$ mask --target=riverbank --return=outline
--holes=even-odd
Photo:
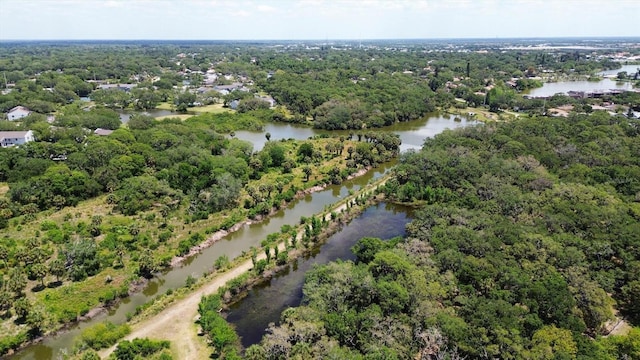
[[[197,306],[202,296],[215,293],[230,281],[250,271],[253,267],[253,260],[245,259],[228,271],[213,274],[200,281],[200,286],[192,290],[187,294],[177,295],[163,299],[163,304],[154,304],[151,309],[137,317],[131,322],[132,332],[123,340],[130,340],[136,338],[144,338],[159,339],[171,341],[171,348],[178,359],[200,359],[210,356],[211,350],[198,335],[198,328],[195,322],[197,318]],[[355,208],[356,199],[363,194],[371,193],[378,187],[385,183],[388,178],[384,177],[365,187],[354,194],[338,202],[329,210],[321,215],[335,225],[327,227],[328,231],[336,231],[339,227],[336,222],[348,221],[346,219],[355,217],[358,213],[356,209],[362,209],[366,207],[366,202]],[[103,359],[115,350],[115,346],[98,352]],[[296,236],[301,240],[305,230],[303,225],[299,225]],[[277,245],[280,251],[286,251],[284,241]],[[265,254],[261,254],[256,257],[257,261],[267,258]],[[289,256],[289,261],[293,261],[298,257],[297,253],[291,252],[297,256]],[[272,269],[266,276],[272,276],[276,273]],[[348,214],[343,216],[335,216],[335,214]],[[314,241],[314,246],[320,239]]]
[[[198,270],[194,272],[187,270],[187,274],[180,276],[181,280],[177,284],[175,280],[168,280],[173,284],[169,288],[157,289],[168,279],[176,277],[174,276],[169,276],[165,273],[151,279],[139,278],[132,280],[130,286],[127,286],[129,296],[125,299],[117,298],[106,303],[101,303],[94,307],[86,309],[88,311],[82,313],[83,317],[79,318],[60,327],[54,331],[49,332],[45,335],[24,343],[17,349],[21,350],[30,345],[34,345],[36,350],[29,350],[28,353],[34,351],[41,352],[41,349],[53,349],[57,352],[61,348],[71,349],[75,340],[72,340],[79,336],[78,325],[83,328],[87,325],[78,321],[86,321],[94,318],[105,319],[118,323],[125,320],[125,313],[127,318],[132,314],[138,312],[138,308],[144,307],[144,304],[152,300],[150,296],[149,289],[156,289],[158,294],[180,288],[185,282],[187,275],[191,274],[197,278],[196,274],[200,274],[210,272],[213,265],[213,260],[221,255],[220,250],[216,251],[214,257],[207,260],[207,256],[195,259],[196,255],[203,253],[211,253],[209,248],[225,235],[229,235],[237,230],[240,235],[235,235],[231,238],[237,239],[236,241],[246,238],[245,234],[258,223],[272,217],[268,216],[259,216],[259,218],[245,220],[235,224],[231,228],[217,234],[211,234],[208,239],[192,248],[188,257],[180,257],[181,261],[174,261],[174,265],[171,269],[180,268],[169,272],[185,273],[185,269],[189,269],[196,263],[206,263],[206,266],[197,266]],[[304,203],[304,198],[310,194],[321,191],[327,188],[330,184],[326,182],[320,186],[311,181],[305,189],[297,191],[295,198]],[[358,178],[368,173],[372,168],[368,167],[359,169],[344,180]],[[272,209],[269,215],[278,214],[283,210],[286,210],[286,203],[282,203]],[[238,251],[233,251],[228,256],[232,259],[243,255],[246,250],[241,253]],[[200,232],[206,231],[207,226],[201,224],[198,228]],[[314,211],[306,216],[321,210],[321,207],[313,206]],[[221,246],[225,249],[228,247],[225,241]],[[66,339],[60,344],[56,338]],[[22,358],[30,355],[18,355],[18,358]],[[273,224],[274,221],[270,221],[265,224]],[[124,302],[127,305],[118,305]],[[112,313],[116,314],[114,319]],[[221,252],[226,253],[227,249]],[[275,220],[277,224],[280,220]],[[56,344],[52,347],[51,343]],[[246,246],[247,251],[250,248]],[[11,352],[12,355],[17,352]],[[276,227],[279,229],[280,225]]]
[[[125,313],[127,317],[135,312],[137,308],[144,306],[140,301],[142,292],[145,292],[145,302],[152,300],[147,293],[149,287],[158,287],[153,283],[163,282],[166,276],[162,275],[157,278],[147,279],[143,277],[129,280],[129,284],[124,292],[129,295],[123,298],[117,297],[107,302],[101,302],[97,306],[89,308],[71,322],[66,323],[42,336],[25,342],[20,341],[23,345],[14,347],[15,351],[5,354],[12,355],[31,345],[44,344],[44,347],[49,347],[50,339],[60,336],[68,339],[77,338],[77,334],[70,337],[69,332],[77,333],[78,326],[85,327],[86,321],[96,318],[112,318],[111,313],[119,309],[119,320],[109,320],[117,323],[124,321]],[[218,241],[228,235],[242,229],[241,233],[245,232],[244,227],[256,224],[268,219],[273,215],[286,208],[287,203],[283,202],[274,207],[268,215],[260,215],[252,219],[247,219],[235,224],[228,229],[211,234],[205,241],[192,247],[187,256],[173,257],[171,266],[164,270],[179,268],[186,268],[194,257],[206,250]],[[330,185],[327,181],[321,185],[317,185],[313,182],[309,182],[306,189],[298,190],[294,198],[299,200],[313,193],[326,189]],[[372,167],[366,167],[358,170],[349,176],[345,181],[365,175]],[[123,302],[131,304],[132,302],[138,305],[124,307],[130,308],[123,312],[120,305]],[[207,226],[200,224],[196,231],[206,232]],[[72,345],[72,340],[65,340],[65,348],[70,349]],[[197,271],[197,273],[212,271],[210,266]],[[173,285],[171,289],[182,286],[184,279],[180,283]],[[237,253],[228,257],[234,258],[241,255]],[[205,261],[213,266],[213,261]],[[43,348],[43,345],[37,345],[37,348]],[[61,349],[55,345],[54,349]],[[185,270],[179,269],[178,272]]]
[[[190,248],[187,254],[183,256],[177,256],[172,259],[170,263],[170,267],[173,268],[180,265],[190,258],[199,254],[205,249],[211,246],[231,233],[237,231],[243,227],[249,225],[263,221],[273,215],[277,210],[277,208],[272,208],[267,216],[263,216],[255,219],[247,219],[235,224],[226,230],[222,229],[217,231],[208,237],[205,241]],[[309,194],[324,190],[330,185],[326,183],[322,185],[316,185],[307,189],[298,191],[294,197],[294,199],[299,199]],[[357,172],[350,175],[344,180],[347,181],[366,174],[371,168],[370,166],[359,170]],[[283,203],[280,207],[286,207],[288,203]]]

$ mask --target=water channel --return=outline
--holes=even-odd
[[[321,246],[318,252],[309,257],[299,259],[285,270],[267,283],[254,287],[245,298],[231,306],[227,314],[227,321],[234,325],[238,334],[241,338],[242,344],[245,348],[260,341],[269,323],[277,323],[280,317],[281,312],[287,308],[299,306],[302,299],[302,288],[304,281],[305,273],[317,264],[324,264],[339,259],[352,261],[355,257],[350,249],[361,237],[375,237],[386,239],[405,235],[405,226],[411,219],[412,213],[410,208],[385,203],[381,203],[370,207],[346,226],[328,239],[326,243]]]
[[[286,208],[279,211],[273,216],[261,222],[248,225],[220,240],[197,256],[191,258],[180,267],[158,275],[141,292],[134,294],[109,311],[90,320],[73,326],[70,330],[46,339],[41,343],[30,346],[9,358],[14,359],[30,359],[41,360],[56,359],[72,348],[74,340],[84,328],[105,320],[116,324],[125,322],[127,313],[133,313],[136,307],[148,302],[157,295],[184,285],[186,279],[189,275],[197,277],[210,270],[216,258],[226,254],[231,260],[260,243],[268,234],[279,231],[283,224],[293,225],[297,223],[301,216],[310,216],[323,211],[325,207],[348,195],[350,190],[357,190],[372,180],[380,177],[392,167],[393,163],[386,163],[374,169],[363,176],[347,181],[340,185],[332,185],[323,190],[306,196],[289,204]],[[431,137],[449,128],[455,128],[475,124],[473,120],[462,118],[455,121],[452,115],[434,115],[429,117],[372,131],[380,131],[399,133],[403,143],[401,150],[419,148],[427,137]],[[261,148],[266,140],[264,133],[268,132],[272,133],[272,141],[282,138],[304,139],[323,132],[305,127],[300,127],[287,124],[268,124],[263,132],[237,132],[236,137],[250,141],[255,141],[255,148]]]

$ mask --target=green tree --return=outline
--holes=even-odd
[[[19,267],[15,267],[10,269],[8,275],[8,279],[6,285],[7,289],[14,294],[15,297],[19,297],[24,289],[27,283],[27,278],[25,274],[23,269]]]
[[[570,330],[565,329],[561,329],[554,326],[545,326],[533,334],[532,343],[532,348],[531,352],[533,357],[539,359],[576,359],[577,347]]]
[[[66,273],[65,264],[63,260],[59,258],[52,260],[49,264],[49,273],[52,275],[56,277],[56,282],[60,282],[60,277],[61,277]]]
[[[308,182],[310,177],[312,173],[312,171],[311,167],[307,166],[306,166],[302,169],[305,176],[305,181],[307,181]]]
[[[40,283],[43,288],[44,286],[44,280],[48,272],[48,270],[44,263],[37,263],[33,265],[32,265],[30,269],[31,274],[37,279],[40,280]]]

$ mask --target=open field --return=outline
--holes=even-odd
[[[216,113],[231,112],[235,112],[232,109],[223,107],[223,104],[210,104],[210,105],[195,107],[190,108],[187,110],[192,111],[198,113]]]
[[[231,112],[235,112],[232,109],[223,107],[223,104],[211,104],[209,105],[193,107],[188,108],[188,111],[198,113],[214,113]],[[165,110],[174,111],[174,105],[166,102],[162,102],[155,109],[161,110]],[[168,117],[175,117],[175,115],[171,115],[173,116]]]

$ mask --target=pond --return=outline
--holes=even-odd
[[[548,97],[560,93],[566,94],[570,91],[582,91],[586,92],[604,90],[620,89],[623,90],[634,90],[633,86],[631,82],[618,82],[609,78],[606,78],[599,81],[588,81],[584,80],[580,81],[567,81],[544,83],[543,87],[529,90],[524,94],[534,97]]]
[[[640,68],[640,64],[635,64],[637,65],[623,65],[620,69],[606,70],[598,73],[599,76],[611,77],[611,76],[615,77],[620,72],[626,72],[630,75],[636,73]]]
[[[402,142],[399,150],[403,151],[410,149],[420,149],[427,138],[432,137],[441,132],[447,129],[453,129],[478,124],[473,118],[462,115],[454,115],[435,113],[431,113],[421,119],[399,123],[389,126],[378,128],[371,128],[366,131],[379,132],[391,132],[399,135]],[[236,131],[234,137],[251,142],[254,146],[254,151],[258,151],[262,149],[267,141],[265,134],[270,132],[271,136],[271,141],[283,139],[290,139],[303,140],[318,135],[328,134],[347,137],[354,130],[331,131],[311,128],[311,127],[286,123],[267,123],[263,131]]]

